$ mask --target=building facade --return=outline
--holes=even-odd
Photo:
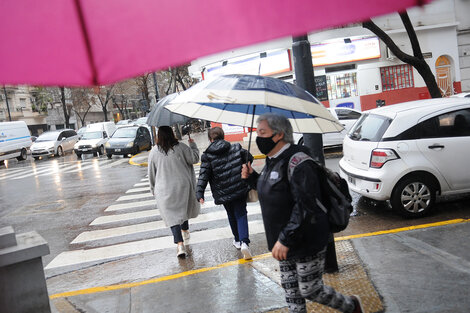
[[[395,57],[381,40],[359,24],[309,34],[316,86],[317,98],[327,106],[343,106],[363,110],[367,110],[386,104],[391,104],[430,97],[424,81],[414,68]],[[467,48],[470,55],[470,36],[467,24],[459,22],[459,18],[470,19],[464,14],[457,15],[459,2],[468,7],[468,1],[460,0],[437,0],[426,6],[410,9],[408,13],[413,24],[425,59],[435,76],[442,95],[447,96],[462,92],[462,74],[464,78],[464,90],[468,90],[470,81],[470,62],[464,55]],[[294,81],[292,49],[292,38],[286,38],[278,40],[225,52],[199,59],[192,62],[189,73],[202,79],[226,73],[252,74],[276,77],[289,81]],[[397,13],[373,19],[376,24],[390,36],[405,53],[412,54],[411,42]]]

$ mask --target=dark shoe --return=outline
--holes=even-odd
[[[352,313],[363,313],[365,312],[362,305],[360,297],[356,295],[351,296],[351,297],[355,306],[354,311],[353,309]]]

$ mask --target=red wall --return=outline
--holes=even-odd
[[[377,107],[376,100],[385,100],[385,104],[388,105],[394,104],[402,102],[410,101],[422,99],[427,99],[431,97],[426,87],[421,87],[419,88],[409,88],[397,90],[390,91],[386,91],[381,93],[370,95],[360,96],[361,106],[361,111],[369,110]]]

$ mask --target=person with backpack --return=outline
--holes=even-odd
[[[221,204],[225,207],[232,232],[234,236],[233,246],[242,252],[244,259],[251,259],[252,255],[249,246],[249,235],[246,204],[247,195],[249,188],[241,178],[240,174],[243,162],[244,163],[253,161],[253,157],[247,150],[243,149],[239,143],[231,144],[224,140],[224,131],[219,127],[214,127],[208,131],[208,136],[211,143],[201,156],[201,163],[199,176],[196,191],[197,200],[202,204],[204,203],[204,192],[208,182],[210,185],[215,204]]]
[[[265,166],[259,174],[253,170],[250,163],[242,166],[242,176],[252,188],[257,188],[268,246],[274,258],[279,261],[281,276],[281,284],[284,289],[289,312],[306,312],[306,299],[331,307],[341,312],[354,313],[363,311],[359,296],[346,296],[323,284],[322,276],[324,271],[325,253],[329,231],[328,214],[317,204],[317,200],[324,203],[327,197],[322,191],[322,185],[326,183],[326,177],[320,173],[318,165],[309,156],[308,149],[293,144],[293,132],[291,124],[287,118],[276,114],[268,113],[260,116],[257,121],[257,135],[256,142],[260,152],[267,156]]]

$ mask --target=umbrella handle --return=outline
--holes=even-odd
[[[253,106],[253,111],[251,124],[249,140],[248,147],[248,154],[250,151],[252,139],[252,134],[254,121],[255,113],[256,106],[254,104]],[[247,162],[248,164],[248,159]]]

